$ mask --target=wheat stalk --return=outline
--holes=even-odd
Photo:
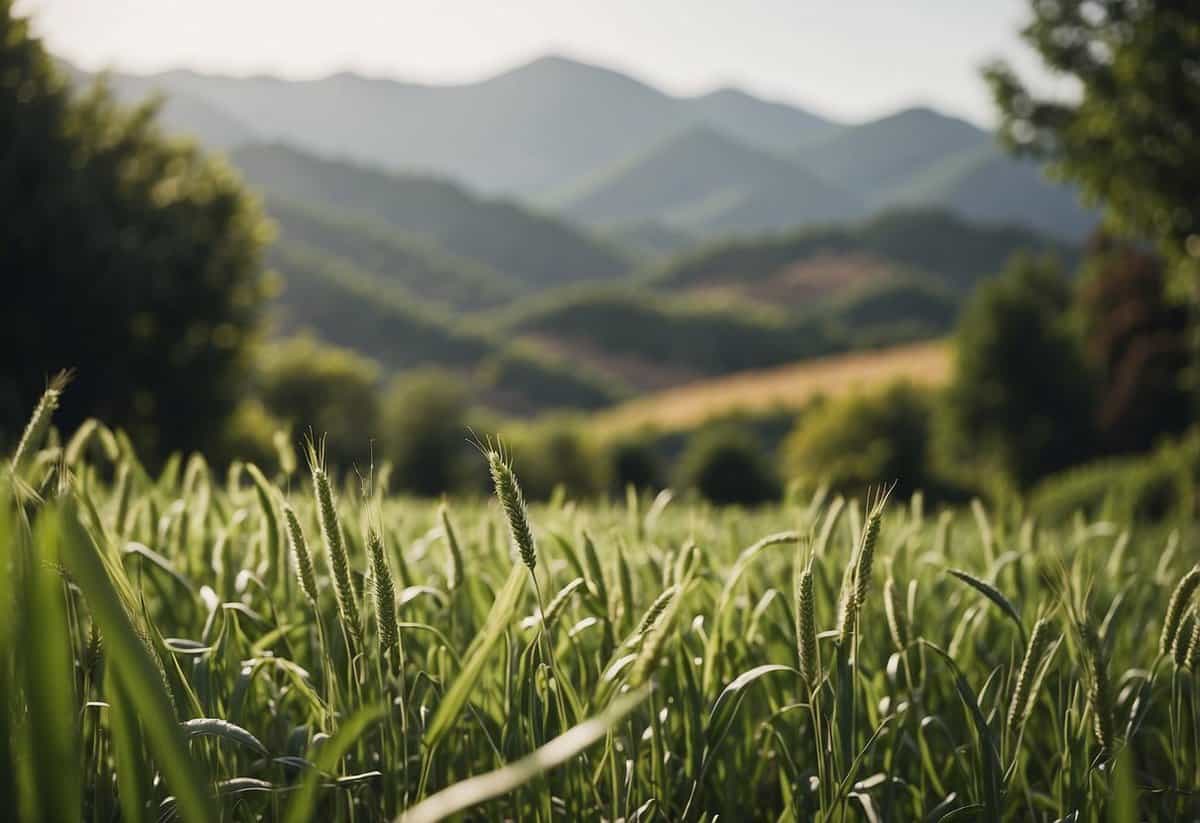
[[[318,593],[314,569],[307,542],[296,514],[293,508],[285,502],[282,506],[288,538],[290,551],[294,562],[301,589],[314,608],[318,605]]]
[[[378,626],[380,645],[383,653],[394,653],[398,645],[398,630],[395,609],[395,587],[382,540],[378,531],[368,527],[366,539],[368,551],[371,560],[376,621]]]
[[[516,549],[521,560],[532,572],[536,565],[536,545],[529,522],[524,497],[510,461],[501,448],[497,447],[488,450],[486,455],[497,498],[506,516],[512,542]]]
[[[1088,709],[1092,712],[1095,735],[1103,756],[1111,755],[1114,750],[1115,741],[1114,722],[1114,706],[1110,683],[1108,679],[1108,659],[1101,639],[1090,622],[1083,622],[1079,627],[1085,662],[1089,678],[1087,694]]]
[[[1040,618],[1035,624],[1024,655],[1012,696],[1007,722],[1010,732],[1016,735],[1027,720],[1032,711],[1036,697],[1035,687],[1038,670],[1051,641],[1052,623],[1046,618]]]
[[[804,567],[796,577],[795,588],[798,657],[801,674],[810,690],[815,687],[820,677],[820,666],[815,614],[813,571],[810,564]]]
[[[1171,595],[1165,615],[1159,646],[1159,652],[1164,655],[1170,654],[1183,617],[1186,613],[1193,596],[1200,584],[1200,565],[1193,567],[1179,582]]]
[[[350,636],[356,640],[361,638],[361,625],[354,587],[350,573],[349,562],[342,535],[330,481],[324,466],[324,441],[318,446],[310,437],[307,444],[307,451],[314,489],[319,523],[324,541],[328,562],[333,578],[339,614]]]

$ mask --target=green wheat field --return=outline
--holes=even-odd
[[[278,477],[237,462],[218,476],[200,455],[172,458],[157,476],[148,475],[124,436],[95,421],[60,435],[51,424],[60,393],[56,385],[43,398],[5,472],[0,520],[0,789],[20,820],[155,821],[714,820],[1169,820],[1200,815],[1200,624],[1195,607],[1199,578],[1190,523],[1147,525],[1079,517],[1052,523],[975,506],[935,512],[880,491],[856,501],[820,493],[752,511],[632,494],[620,503],[525,505],[519,486],[520,457],[483,440],[478,470],[492,475],[495,500],[416,501],[388,497],[386,465],[336,476],[323,467],[319,439],[295,451],[282,439]]]

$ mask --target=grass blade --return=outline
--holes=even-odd
[[[108,665],[114,669],[128,693],[130,705],[141,720],[150,749],[168,787],[176,797],[176,810],[186,823],[204,823],[218,819],[217,811],[209,795],[207,781],[191,755],[158,669],[132,623],[90,537],[84,532],[75,515],[73,506],[64,506],[61,517],[63,527],[62,560],[85,596],[89,607],[104,636]]]
[[[506,581],[498,593],[492,607],[483,623],[484,629],[475,639],[464,656],[462,669],[444,694],[424,735],[425,744],[431,751],[450,730],[467,703],[471,692],[482,673],[484,665],[492,649],[511,623],[525,587],[528,570],[514,563]]]
[[[630,714],[650,694],[647,687],[623,696],[614,702],[602,713],[573,727],[523,758],[492,772],[459,782],[429,797],[397,818],[396,823],[435,823],[488,800],[510,792],[547,771],[564,763],[604,737],[610,728]]]

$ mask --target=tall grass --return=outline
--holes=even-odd
[[[1038,820],[1189,819],[1200,813],[1200,634],[1189,522],[1156,526],[1075,519],[1033,527],[1019,509],[927,512],[919,501],[801,501],[749,511],[675,500],[527,506],[510,456],[487,448],[478,470],[492,475],[496,498],[432,503],[355,494],[309,444],[310,477],[287,492],[265,472],[239,465],[219,478],[199,456],[149,474],[123,436],[93,424],[73,438],[51,436],[54,395],[43,401],[0,485],[0,796],[11,820],[301,820],[346,821],[469,819],[556,820]]]

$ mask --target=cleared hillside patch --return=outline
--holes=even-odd
[[[666,431],[694,427],[713,417],[740,411],[749,412],[780,408],[798,408],[819,395],[836,396],[901,379],[928,386],[942,386],[950,375],[951,351],[942,340],[893,347],[883,350],[836,355],[781,367],[751,371],[689,384],[642,397],[598,415],[593,423],[599,431],[614,433],[650,426]]]

